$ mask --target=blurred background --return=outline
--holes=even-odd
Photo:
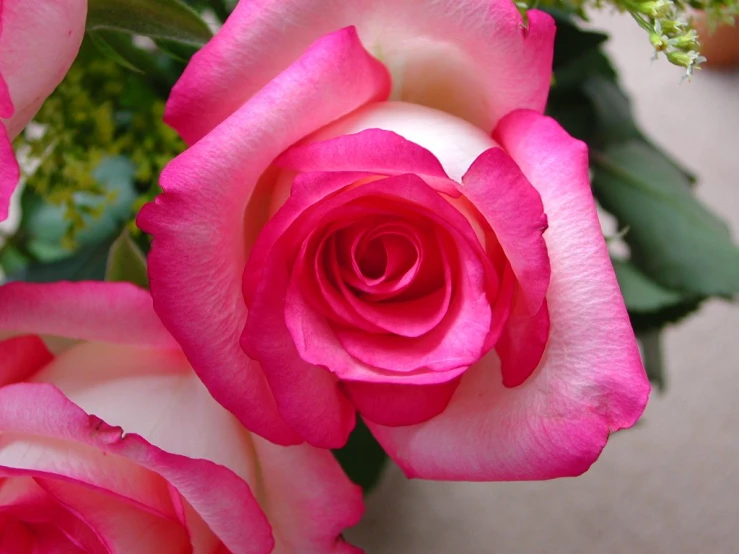
[[[585,553],[612,553],[729,554],[739,552],[739,306],[710,299],[696,315],[666,329],[664,340],[667,393],[654,392],[643,418],[635,428],[615,434],[600,459],[587,474],[578,478],[536,483],[441,483],[406,480],[398,468],[391,466],[367,501],[367,513],[361,524],[347,535],[370,554]],[[662,60],[652,61],[653,51],[646,37],[629,17],[604,12],[594,14],[592,25],[613,35],[606,48],[619,69],[623,86],[631,95],[637,121],[652,139],[699,176],[698,196],[731,226],[734,239],[739,238],[739,69],[724,71],[703,69],[690,81],[680,82],[684,71]]]

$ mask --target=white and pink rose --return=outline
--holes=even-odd
[[[246,431],[234,417],[214,401],[190,367],[184,355],[157,318],[148,293],[126,283],[57,283],[46,285],[15,283],[0,287],[0,411],[0,552],[11,554],[60,553],[181,554],[347,554],[359,551],[341,540],[342,530],[357,523],[362,513],[361,491],[349,481],[330,452],[307,445],[280,447]]]
[[[440,479],[489,480],[540,479],[580,474],[594,462],[612,432],[633,425],[645,406],[649,388],[600,228],[589,183],[587,148],[543,114],[551,78],[554,22],[547,14],[531,9],[526,24],[510,0],[253,0],[240,2],[218,35],[194,57],[169,99],[166,118],[190,145],[162,174],[163,194],[141,212],[138,223],[155,238],[148,265],[155,308],[211,393],[250,430],[278,444],[308,443],[326,448],[343,446],[359,412],[384,448],[410,476]]]

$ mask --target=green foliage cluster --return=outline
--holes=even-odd
[[[156,194],[158,175],[169,160],[184,149],[184,145],[175,132],[163,123],[164,98],[140,76],[108,58],[101,56],[87,43],[63,82],[46,101],[35,119],[35,126],[18,137],[15,146],[23,158],[38,162],[25,164],[25,178],[28,191],[61,208],[65,219],[70,223],[62,240],[65,247],[72,248],[78,235],[116,201],[118,192],[105,187],[95,175],[95,171],[108,157],[123,156],[134,166],[133,181],[137,194],[134,209]]]

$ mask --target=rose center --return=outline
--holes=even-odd
[[[385,244],[384,237],[376,237],[369,241],[357,259],[357,265],[360,271],[361,275],[370,279],[378,279],[384,276],[387,269],[388,259],[387,249]]]

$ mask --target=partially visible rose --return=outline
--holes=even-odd
[[[649,388],[599,224],[589,183],[587,148],[542,114],[551,78],[554,24],[547,14],[529,10],[527,26],[510,0],[376,1],[261,0],[241,2],[218,35],[195,56],[169,99],[166,118],[192,146],[167,167],[160,182],[165,192],[141,212],[138,223],[155,237],[148,267],[155,307],[215,397],[254,432],[285,445],[303,440],[323,448],[343,445],[359,411],[380,443],[409,475],[426,478],[480,480],[539,479],[583,473],[598,456],[611,432],[632,425],[644,408]]]
[[[84,35],[87,7],[87,0],[0,0],[0,120],[4,120],[0,126],[0,222],[7,217],[10,197],[19,179],[19,168],[13,152],[11,142],[35,115],[44,101],[62,80],[76,57]]]
[[[0,287],[0,334],[8,338],[0,342],[0,553],[25,554],[44,552],[146,554],[317,554],[358,552],[341,539],[342,529],[357,522],[362,512],[361,492],[349,482],[330,453],[307,445],[281,448],[247,432],[236,419],[212,399],[169,334],[162,327],[152,309],[149,294],[128,284],[92,283],[36,285],[15,283]]]

